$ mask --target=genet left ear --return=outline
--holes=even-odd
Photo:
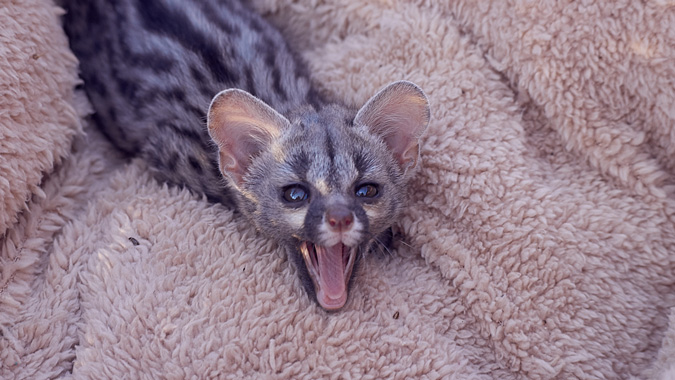
[[[419,139],[428,125],[430,117],[430,112],[428,100],[424,92],[416,85],[407,81],[399,81],[390,84],[381,90],[369,100],[358,112],[354,120],[354,125],[366,127],[372,133],[382,138],[393,154],[404,173],[416,165],[419,155]]]

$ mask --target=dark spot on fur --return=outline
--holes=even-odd
[[[114,107],[110,107],[108,110],[108,115],[111,121],[111,122],[116,123],[118,121],[116,109]]]
[[[252,94],[253,96],[257,96],[256,92],[255,83],[252,71],[250,67],[246,67],[244,71],[245,71],[246,81],[246,86],[245,90]]]
[[[325,150],[329,159],[331,163],[331,167],[333,164],[335,156],[335,150],[331,136],[327,134],[324,142],[325,148]]]
[[[170,155],[170,156],[166,164],[166,167],[169,171],[174,172],[176,171],[179,159],[179,155],[175,152]]]
[[[175,100],[180,102],[184,102],[186,97],[185,92],[182,88],[178,87],[175,87],[165,92],[165,97],[168,99]]]
[[[204,171],[200,163],[195,157],[191,156],[187,158],[190,165],[195,171],[198,175],[202,175]]]
[[[370,160],[366,159],[365,155],[361,152],[356,152],[353,156],[353,161],[356,169],[359,174],[360,175],[366,171],[371,164],[370,165]]]
[[[306,175],[309,169],[309,159],[306,153],[304,151],[290,157],[288,162],[291,168],[296,175],[300,178],[306,178]]]
[[[262,33],[264,29],[264,25],[262,24],[260,20],[259,20],[255,17],[249,17],[249,24],[252,28],[254,30],[259,33]]]
[[[202,84],[206,82],[206,78],[198,69],[193,66],[191,66],[189,70],[193,79],[200,84]]]
[[[273,82],[274,89],[277,94],[280,95],[283,100],[287,100],[288,98],[286,92],[281,83],[281,75],[278,67],[274,67],[272,70],[272,74]]]
[[[117,82],[118,87],[123,96],[127,98],[132,100],[136,98],[139,90],[139,85],[135,82],[131,81],[118,77]]]
[[[88,76],[85,80],[85,87],[88,92],[92,91],[97,94],[104,98],[108,96],[108,92],[105,84],[100,81],[96,76]]]
[[[318,110],[323,106],[324,102],[323,98],[312,88],[311,88],[308,93],[306,97],[306,99],[307,103],[311,105],[315,110]]]

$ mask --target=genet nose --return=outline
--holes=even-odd
[[[326,211],[326,219],[331,229],[336,232],[347,231],[353,227],[354,221],[354,216],[352,212],[347,208],[343,206],[335,206],[329,207]]]

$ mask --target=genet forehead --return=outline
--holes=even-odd
[[[322,108],[318,111],[311,109],[293,115],[291,119],[292,124],[301,126],[306,132],[321,132],[334,129],[343,129],[352,125],[353,117],[348,111],[340,107],[334,106],[327,106]]]
[[[349,188],[359,175],[354,162],[354,146],[350,142],[350,137],[348,133],[339,133],[344,131],[333,130],[323,133],[320,139],[307,146],[308,168],[306,175],[306,181],[314,186],[324,195],[335,192],[341,192]]]
[[[377,142],[370,139],[351,125],[351,119],[341,112],[309,112],[294,118],[293,123],[293,136],[285,141],[281,150],[285,151],[287,169],[293,172],[293,176],[298,181],[305,182],[315,188],[324,195],[331,193],[341,193],[350,190],[354,183],[362,178],[377,177],[377,173],[383,172],[383,160],[376,158],[382,155]]]

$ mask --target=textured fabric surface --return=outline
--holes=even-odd
[[[58,21],[61,12],[54,6],[38,0],[4,2],[0,6],[0,93],[0,237],[17,221],[17,214],[25,209],[26,203],[32,194],[40,193],[39,185],[44,173],[50,171],[68,151],[74,135],[81,128],[75,106],[83,103],[74,99],[74,87],[77,80],[76,59],[67,48],[67,41]]]
[[[254,7],[279,26],[308,65],[321,92],[357,106],[391,80],[410,79],[428,92],[433,119],[423,140],[421,166],[409,186],[410,204],[399,225],[404,238],[390,256],[366,256],[345,309],[328,314],[305,296],[294,267],[280,249],[226,209],[179,189],[166,188],[149,177],[142,161],[123,162],[95,129],[77,139],[71,154],[39,188],[26,187],[20,202],[33,192],[28,211],[17,215],[18,206],[3,211],[8,229],[0,248],[0,378],[294,378],[669,379],[675,377],[675,171],[673,163],[675,108],[675,4],[667,1],[601,2],[458,1],[454,2],[255,0]],[[48,81],[35,71],[9,101],[29,108],[30,98],[19,96],[44,82],[72,83],[72,58],[61,44]],[[49,125],[65,137],[72,129],[72,107],[70,117]],[[59,23],[49,18],[13,24],[12,29]],[[37,154],[10,142],[26,161]],[[34,9],[56,17],[51,6],[35,4]],[[30,174],[39,179],[47,167],[34,167]],[[57,112],[61,104],[50,103],[43,112]],[[0,57],[10,60],[19,53],[3,51]],[[59,98],[72,103],[70,91]],[[59,35],[45,32],[44,40]]]

